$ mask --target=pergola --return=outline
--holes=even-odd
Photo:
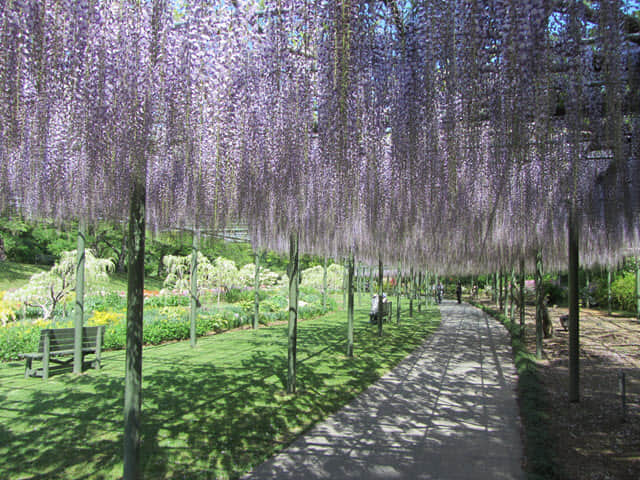
[[[84,223],[105,217],[129,222],[129,269],[125,457],[125,478],[135,478],[139,438],[142,342],[142,296],[145,230],[184,227],[217,231],[244,223],[255,247],[291,251],[290,289],[295,300],[298,247],[306,252],[391,264],[402,263],[437,273],[480,273],[523,264],[531,272],[541,257],[548,269],[570,270],[571,399],[577,400],[578,324],[576,276],[579,263],[613,265],[630,249],[640,249],[640,26],[637,3],[614,0],[423,0],[320,0],[151,2],[32,0],[0,2],[0,210],[38,218],[79,218]]]

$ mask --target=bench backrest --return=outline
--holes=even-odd
[[[41,330],[40,340],[38,350],[42,354],[44,351],[45,338],[48,334],[50,341],[49,348],[51,352],[65,351],[74,349],[74,342],[75,328],[59,328],[57,329],[45,329]],[[91,327],[83,327],[83,337],[82,348],[96,348],[99,330],[100,332],[99,336],[101,344],[104,337],[104,326],[93,326]]]

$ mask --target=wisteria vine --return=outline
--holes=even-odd
[[[143,170],[147,187],[147,223],[154,231],[181,227],[219,229],[235,223],[247,224],[254,245],[286,251],[290,232],[299,232],[301,250],[338,257],[352,252],[360,259],[410,262],[437,272],[472,273],[517,265],[523,256],[532,268],[534,252],[542,250],[547,268],[566,268],[568,205],[577,202],[581,228],[581,257],[584,264],[611,264],[640,247],[640,22],[623,1],[487,0],[424,1],[320,0],[146,2],[46,0],[0,0],[0,211],[32,217],[125,220],[133,178]]]

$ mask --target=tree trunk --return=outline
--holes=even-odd
[[[142,385],[142,362],[144,279],[145,238],[145,206],[146,190],[144,176],[141,180],[136,180],[133,185],[130,203],[130,210],[128,247],[127,327],[124,408],[125,427],[124,440],[124,480],[135,480],[139,478],[139,462],[140,440]]]
[[[569,247],[569,290],[568,294],[569,306],[569,402],[579,402],[579,290],[578,286],[579,262],[579,233],[575,211],[573,206],[570,212],[568,239]]]
[[[535,278],[536,300],[536,356],[538,359],[542,359],[543,349],[543,314],[542,310],[543,306],[542,304],[543,300],[542,283],[542,253],[539,249],[536,253],[536,274]]]
[[[259,275],[260,271],[260,253],[256,251],[255,256],[255,268],[254,291],[254,308],[253,329],[257,329],[259,325],[259,301],[260,279]],[[326,305],[322,304],[324,305],[326,309]]]
[[[192,253],[190,277],[190,345],[192,348],[196,346],[196,324],[198,303],[197,280],[197,258],[199,246],[199,232],[195,229],[192,233]]]
[[[347,318],[348,320],[347,337],[348,342],[347,347],[347,357],[353,357],[353,341],[354,337],[353,333],[354,327],[354,287],[353,289],[354,281],[354,260],[353,253],[350,253],[348,263],[348,312]]]
[[[289,281],[289,309],[288,332],[288,364],[287,393],[296,393],[296,364],[297,342],[298,295],[299,268],[298,241],[298,232],[290,234],[290,250],[288,271]]]
[[[74,331],[74,350],[73,373],[78,374],[82,373],[83,369],[82,352],[84,313],[85,260],[86,226],[86,221],[81,219],[78,227],[77,250],[76,277],[76,288]]]

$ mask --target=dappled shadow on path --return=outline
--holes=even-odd
[[[346,407],[295,441],[286,451],[252,471],[246,478],[311,479],[321,478],[492,479],[524,479],[521,467],[522,454],[517,406],[514,393],[516,381],[507,334],[501,326],[476,309],[446,303],[442,307],[442,324],[440,330],[396,368]]]
[[[363,309],[356,317],[356,358],[346,358],[346,326],[341,323],[302,323],[299,331],[298,391],[296,395],[286,395],[286,327],[243,332],[242,341],[224,357],[213,355],[221,343],[214,337],[199,340],[196,350],[177,344],[145,349],[143,362],[142,465],[145,478],[206,478],[237,477],[251,466],[287,445],[308,426],[351,400],[379,375],[380,369],[404,357],[407,342],[420,343],[409,335],[377,339]],[[108,352],[104,368],[79,377],[60,375],[46,381],[23,379],[21,365],[11,365],[12,376],[2,376],[0,387],[0,436],[0,478],[80,478],[103,479],[120,478],[122,470],[123,393],[124,357],[120,352]],[[371,351],[384,351],[382,359],[372,355]]]

